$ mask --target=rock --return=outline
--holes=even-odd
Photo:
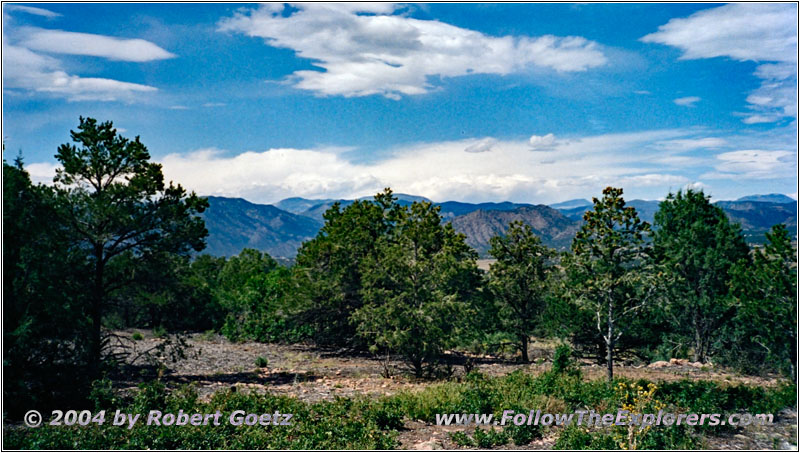
[[[689,362],[688,359],[679,359],[673,358],[668,362],[672,365],[677,365],[681,366],[688,365]]]
[[[778,447],[781,450],[792,450],[796,451],[798,448],[798,446],[792,444],[784,440],[782,441],[781,441]]]
[[[699,362],[689,362],[688,365],[695,368],[701,368],[705,365],[703,363]]]
[[[665,361],[657,361],[648,365],[648,368],[662,368],[667,367],[671,364],[670,363]]]

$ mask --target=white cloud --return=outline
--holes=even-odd
[[[687,97],[683,97],[674,99],[673,102],[678,105],[681,106],[690,107],[694,107],[694,104],[700,101],[701,99],[700,97],[694,96],[689,96]]]
[[[37,183],[51,184],[56,174],[56,170],[60,166],[50,163],[32,163],[34,164],[25,165],[25,169],[31,177],[32,182]]]
[[[533,67],[547,68],[560,72],[584,71],[605,64],[607,60],[599,45],[582,37],[558,37],[549,35],[538,37],[495,37],[433,20],[420,20],[396,14],[398,7],[390,4],[369,5],[363,4],[308,4],[294,5],[297,10],[285,15],[280,5],[270,5],[242,12],[220,22],[219,29],[261,38],[270,46],[295,50],[298,57],[312,60],[321,70],[300,70],[293,74],[294,86],[320,95],[365,96],[377,94],[392,99],[405,95],[417,95],[429,92],[433,88],[430,77],[454,77],[472,74],[496,74],[503,75]]]
[[[203,107],[211,108],[214,107],[221,107],[226,106],[226,103],[216,102],[209,102],[203,104]]]
[[[654,163],[659,154],[642,152],[651,143],[680,137],[684,131],[667,130],[582,137],[554,143],[551,148],[532,154],[527,140],[510,141],[485,138],[421,144],[393,149],[387,158],[372,163],[353,163],[337,150],[319,149],[271,149],[259,152],[251,151],[233,156],[219,150],[203,150],[186,154],[171,154],[161,159],[167,177],[203,194],[242,197],[257,202],[270,203],[291,196],[315,198],[349,198],[372,195],[388,185],[399,192],[423,195],[434,200],[456,199],[478,201],[496,201],[501,200],[551,202],[598,193],[607,185],[624,185],[628,194],[642,196],[642,189],[660,193],[690,182],[686,177],[670,173]],[[491,152],[465,152],[470,146],[490,144]]]
[[[359,162],[348,159],[358,150],[345,147],[328,147],[312,149],[275,148],[262,151],[248,151],[237,155],[218,149],[205,149],[187,153],[172,153],[160,159],[166,177],[204,195],[240,197],[259,203],[273,203],[284,198],[295,196],[311,198],[353,198],[370,195],[391,186],[395,191],[425,196],[433,200],[502,201],[549,203],[599,194],[605,186],[622,186],[629,198],[654,199],[682,187],[704,188],[707,192],[716,189],[698,181],[795,178],[795,152],[757,149],[728,151],[692,156],[671,155],[664,146],[683,151],[702,143],[717,145],[726,150],[734,143],[748,143],[745,136],[696,138],[697,129],[674,129],[575,137],[555,141],[550,148],[531,153],[529,140],[502,140],[490,137],[409,145],[386,150],[376,154],[387,157],[368,162]],[[41,179],[52,177],[55,168],[49,164],[32,164]],[[465,152],[469,147],[484,144],[492,149],[488,152]],[[760,142],[757,134],[751,141]]]
[[[754,74],[762,80],[761,86],[747,97],[748,106],[752,113],[745,115],[743,122],[750,124],[780,121],[783,117],[797,117],[796,71],[797,57],[797,5],[792,3],[738,3],[703,10],[685,18],[676,18],[659,27],[658,31],[644,36],[641,41],[674,46],[684,51],[680,59],[692,59],[726,57],[741,61],[774,62],[773,64],[760,64]]]
[[[700,11],[686,18],[671,19],[667,24],[660,26],[657,32],[646,35],[640,40],[647,42],[664,44],[680,48],[684,52],[680,59],[691,59],[727,57],[742,61],[796,61],[796,54],[793,50],[797,44],[797,28],[796,5],[789,3],[741,3],[726,5]]]
[[[543,136],[533,135],[529,138],[529,144],[532,149],[538,150],[551,148],[555,142],[555,137],[553,133],[549,133]]]
[[[680,139],[657,142],[655,146],[661,149],[672,151],[686,151],[698,149],[710,149],[719,148],[725,146],[728,142],[724,139],[716,137],[704,137],[702,138],[698,138]]]
[[[733,177],[757,179],[763,179],[796,176],[796,153],[788,151],[746,150],[739,150],[719,154],[715,157],[720,161],[715,167],[717,172],[713,177]]]
[[[705,190],[707,186],[703,183],[699,181],[695,181],[690,183],[685,186],[685,189],[687,189],[695,191]]]
[[[169,107],[169,109],[174,110],[189,110],[189,107],[182,105],[173,105]]]
[[[71,101],[94,100],[108,101],[121,100],[135,100],[137,94],[157,91],[155,87],[103,78],[87,78],[69,74],[62,70],[60,61],[56,59],[33,52],[29,49],[11,44],[4,37],[2,46],[3,72],[3,81],[4,89],[18,89],[42,93],[48,93],[64,97]]]
[[[755,115],[748,115],[745,119],[741,120],[746,124],[753,124],[770,123],[776,120],[773,116]]]
[[[68,73],[60,60],[45,53],[99,56],[113,60],[140,62],[175,56],[153,44],[141,39],[121,39],[105,36],[19,26],[13,18],[5,14],[9,9],[5,6],[3,18],[2,57],[3,71],[3,91],[8,94],[42,94],[64,98],[70,101],[121,101],[134,102],[142,99],[142,94],[157,92],[156,87],[106,78],[88,77]],[[48,10],[11,8],[20,11],[55,18]]]
[[[473,143],[466,147],[463,151],[470,153],[479,153],[491,151],[492,147],[498,141],[492,138],[484,138]]]
[[[49,18],[54,18],[59,17],[62,15],[46,9],[35,7],[12,4],[8,4],[3,6],[4,12],[16,11],[25,13]]]
[[[101,35],[35,28],[28,27],[20,31],[26,36],[17,44],[32,50],[49,53],[92,56],[106,58],[111,60],[137,62],[145,62],[172,58],[176,56],[153,43],[142,39],[124,39]]]

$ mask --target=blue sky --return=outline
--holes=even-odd
[[[598,195],[605,185],[622,186],[629,198],[657,199],[686,186],[702,188],[717,200],[757,193],[797,194],[797,7],[793,4],[313,4],[3,4],[3,138],[8,155],[21,151],[33,177],[46,182],[56,169],[55,149],[67,140],[80,115],[111,121],[127,136],[139,135],[169,177],[204,195],[238,196],[266,204],[287,197],[352,197],[372,194],[385,186],[437,200],[551,202]]]

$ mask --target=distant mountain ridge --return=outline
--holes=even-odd
[[[251,203],[243,199],[209,196],[209,210],[202,214],[209,232],[205,253],[220,256],[231,256],[248,247],[264,251],[277,258],[293,258],[302,243],[316,236],[323,223],[322,214],[336,202],[346,207],[355,200],[288,198],[273,205]],[[583,199],[576,199],[554,204],[550,206],[508,202],[471,203],[455,201],[438,202],[443,220],[451,222],[456,230],[467,235],[466,242],[484,256],[489,248],[489,239],[495,235],[505,233],[511,221],[520,220],[530,225],[548,246],[560,249],[567,248],[581,224],[583,213],[592,207],[590,201]],[[731,220],[740,224],[749,243],[761,243],[765,232],[776,223],[785,223],[794,237],[797,224],[797,202],[783,194],[745,196],[735,201],[719,201],[714,204],[723,209]],[[637,209],[641,218],[651,223],[660,201],[648,200],[630,200],[627,204]],[[408,205],[415,201],[431,201],[426,198],[407,194],[396,194],[399,204]]]
[[[743,197],[736,200],[741,202],[746,201],[764,202],[779,203],[779,204],[792,203],[796,204],[797,200],[783,194],[772,193],[774,194],[756,195],[752,195]]]
[[[201,215],[209,232],[205,253],[217,256],[230,256],[238,254],[243,248],[252,248],[268,252],[272,257],[293,258],[303,242],[314,237],[322,226],[322,222],[288,212],[271,205],[255,204],[240,198],[231,198],[211,196],[209,200],[209,208]]]
[[[580,224],[566,217],[557,210],[545,205],[537,205],[535,206],[524,206],[511,210],[504,211],[490,210],[476,210],[467,214],[453,218],[451,222],[455,230],[466,235],[466,242],[483,256],[487,253],[490,247],[490,239],[497,235],[504,235],[512,221],[521,221],[531,226],[533,230],[542,240],[544,244],[557,249],[563,249],[568,248]]]

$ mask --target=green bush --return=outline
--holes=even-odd
[[[512,425],[505,427],[504,432],[506,434],[513,440],[514,444],[518,446],[523,446],[528,444],[535,439],[542,437],[542,431],[540,426],[531,424],[516,425]]]
[[[139,332],[134,332],[131,338],[135,341],[140,341],[144,339],[143,335]]]
[[[268,359],[262,356],[258,356],[255,361],[255,365],[260,368],[264,368],[268,366],[269,362]]]
[[[553,360],[552,371],[554,373],[560,374],[579,375],[580,369],[576,361],[572,357],[572,349],[569,345],[561,344],[555,348]]]
[[[5,430],[4,448],[15,449],[256,449],[390,449],[397,446],[396,432],[388,428],[398,426],[398,414],[390,405],[363,400],[340,399],[310,404],[291,398],[267,394],[261,395],[227,391],[216,393],[209,402],[200,402],[193,388],[185,387],[169,393],[160,382],[142,385],[128,407],[119,407],[124,411],[146,415],[151,409],[174,413],[181,409],[185,412],[212,413],[220,410],[225,418],[235,409],[257,414],[278,412],[294,414],[292,425],[275,427],[251,426],[232,426],[225,420],[218,426],[147,426],[140,422],[132,428],[111,426],[108,420],[101,426],[91,423],[87,426],[45,426],[35,429],[18,428]]]
[[[554,412],[569,412],[579,408],[593,409],[598,412],[615,411],[627,400],[602,380],[584,382],[575,377],[548,372],[536,376],[520,371],[501,377],[492,377],[472,372],[462,382],[450,381],[431,385],[421,390],[371,400],[363,398],[308,403],[282,396],[225,391],[214,394],[209,402],[201,402],[193,386],[185,386],[169,392],[161,382],[143,383],[136,394],[125,401],[115,394],[109,380],[95,381],[92,386],[92,400],[96,409],[116,409],[146,415],[149,410],[213,413],[218,410],[229,415],[232,410],[243,410],[249,413],[293,413],[295,425],[266,430],[261,427],[232,426],[225,422],[218,426],[149,427],[140,424],[129,430],[123,427],[89,425],[84,427],[46,426],[35,429],[5,427],[5,448],[14,449],[389,449],[397,446],[396,431],[402,429],[406,418],[434,422],[436,413],[492,413],[499,419],[505,409],[521,413],[537,408]],[[665,410],[675,412],[731,413],[735,412],[772,413],[794,404],[795,385],[786,384],[773,388],[765,388],[687,380],[657,384],[653,400],[666,404]],[[450,436],[457,445],[487,448],[513,443],[521,447],[542,436],[543,427],[532,425],[509,425],[499,430],[476,429],[473,435],[455,432]],[[719,427],[674,425],[653,427],[638,439],[638,447],[645,449],[691,449],[700,446],[699,433],[713,433]],[[555,449],[618,449],[619,427],[593,428],[573,426],[560,429]],[[615,387],[647,386],[650,382],[618,380]]]
[[[596,433],[590,432],[586,427],[570,426],[562,431],[552,449],[561,450],[615,450],[619,448],[610,435],[603,433]]]

